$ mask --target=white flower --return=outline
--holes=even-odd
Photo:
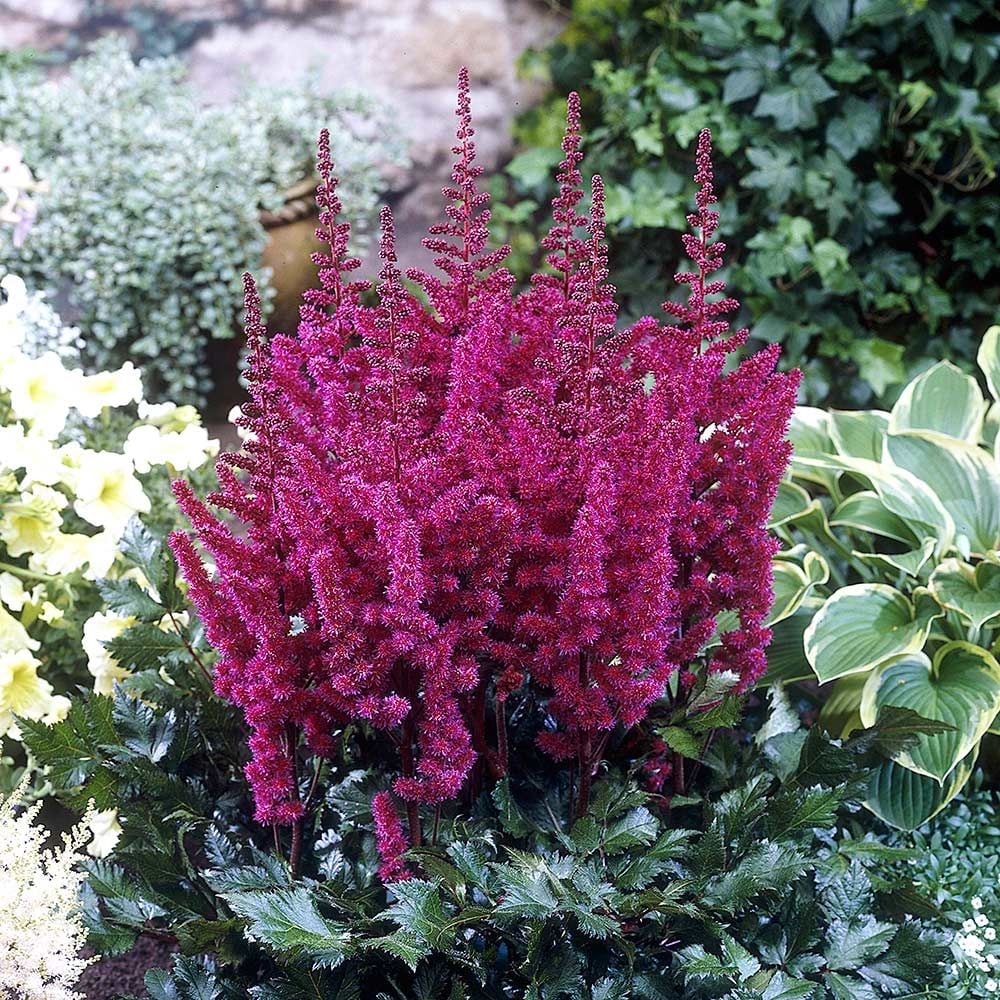
[[[22,580],[10,572],[2,572],[0,576],[0,601],[13,612],[21,612],[26,604],[30,602],[31,596],[24,588]]]
[[[15,803],[27,787],[26,779],[8,800],[0,803],[0,996],[28,1000],[83,1000],[73,988],[89,961],[79,956],[87,935],[79,914],[79,890],[85,876],[78,866],[78,852],[88,839],[89,814],[79,826],[64,836],[61,850],[44,850],[49,833],[35,824],[40,803],[16,814]]]
[[[973,933],[968,933],[966,936],[958,935],[956,942],[961,950],[967,955],[974,958],[979,959],[985,947],[985,942]],[[963,925],[963,929],[967,925],[972,921],[966,921]]]
[[[981,897],[972,897],[972,899],[970,902],[971,908],[978,911],[982,909],[983,903]]]
[[[131,459],[139,473],[147,473],[153,466],[168,465],[178,472],[194,469],[202,465],[208,457],[218,452],[218,442],[210,439],[205,428],[196,424],[190,424],[180,431],[164,431],[154,425],[139,425],[129,433],[124,445],[124,452]]]
[[[96,858],[103,858],[112,852],[119,840],[122,832],[122,828],[119,823],[117,810],[113,809],[93,813],[90,817],[88,825],[93,837],[87,848],[87,853]]]
[[[138,410],[139,417],[143,422],[151,424],[164,430],[175,431],[181,431],[187,426],[200,423],[200,417],[195,407],[189,404],[179,406],[172,402],[166,402],[154,404],[143,401],[139,403]]]
[[[987,941],[994,941],[996,938],[996,930],[992,927],[987,927],[984,932],[984,936]]]
[[[242,416],[242,412],[241,407],[237,405],[231,408],[227,417],[228,421],[235,426],[238,437],[244,442],[248,442],[256,439],[254,433],[245,427],[237,424],[237,422]]]
[[[120,536],[130,518],[137,512],[147,513],[151,508],[150,501],[135,475],[131,461],[125,456],[110,452],[90,453],[76,478],[76,489],[77,497],[74,506],[78,514],[90,523],[108,530]]]
[[[69,411],[74,391],[75,374],[66,370],[58,356],[53,353],[47,353],[36,359],[19,356],[8,361],[0,368],[0,385],[9,391],[12,410],[17,418],[28,421],[33,429],[51,439],[55,438],[62,430]]]
[[[982,927],[986,926],[989,922],[988,918],[985,914],[981,913],[977,913],[974,918],[977,927]]]
[[[141,374],[131,362],[127,362],[117,371],[102,372],[80,377],[75,400],[75,408],[84,416],[93,418],[98,416],[105,407],[117,408],[141,400],[143,395]]]
[[[984,988],[989,992],[996,992],[998,988],[998,984],[997,980],[992,978],[988,978],[984,984]]]
[[[88,658],[88,670],[95,679],[94,689],[97,694],[109,695],[113,693],[115,681],[130,677],[130,671],[120,665],[107,648],[105,644],[122,633],[137,621],[134,617],[123,617],[110,612],[98,612],[84,623],[83,630],[82,646]]]

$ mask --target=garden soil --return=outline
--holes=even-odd
[[[144,976],[148,970],[172,967],[175,946],[170,943],[141,937],[129,952],[115,958],[104,958],[88,968],[80,980],[77,988],[89,1000],[110,1000],[122,996],[132,996],[141,997],[145,995]]]

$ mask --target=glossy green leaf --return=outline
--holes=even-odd
[[[942,605],[957,612],[965,620],[977,630],[1000,617],[1000,565],[991,561],[983,561],[974,567],[958,559],[949,559],[939,565],[932,574],[929,583],[930,590]]]
[[[888,428],[890,433],[926,430],[963,440],[973,445],[978,444],[986,408],[982,393],[975,379],[950,362],[942,361],[916,377],[906,386],[892,410]]]
[[[940,648],[931,661],[923,652],[910,652],[881,665],[869,678],[862,693],[861,717],[866,726],[872,726],[880,710],[888,706],[909,708],[924,718],[945,723],[953,727],[953,731],[920,736],[918,743],[894,756],[897,763],[942,783],[956,766],[976,747],[1000,709],[1000,664],[984,649],[965,642],[950,642]]]
[[[939,812],[962,790],[972,773],[975,763],[976,751],[972,751],[952,772],[943,786],[933,779],[917,773],[893,761],[887,761],[876,768],[870,776],[865,806],[889,825],[905,830],[914,830]]]
[[[887,453],[893,463],[923,481],[935,494],[955,524],[956,544],[960,545],[963,536],[967,541],[971,552],[982,555],[997,547],[1000,537],[1000,468],[988,452],[961,441],[931,432],[905,432],[887,437]]]
[[[925,592],[919,595],[916,607],[902,592],[883,584],[857,584],[840,589],[828,599],[806,630],[804,636],[805,655],[822,684],[850,674],[868,671],[893,656],[921,649],[925,643],[932,621],[944,613]]]

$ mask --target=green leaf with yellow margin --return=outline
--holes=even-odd
[[[958,559],[948,559],[939,565],[930,576],[929,589],[943,606],[955,611],[974,628],[978,630],[1000,617],[1000,564],[990,561],[983,561],[974,567]]]
[[[881,709],[891,705],[910,709],[925,718],[953,726],[952,731],[920,735],[916,744],[894,755],[895,762],[942,784],[960,762],[976,748],[1000,709],[1000,664],[985,650],[968,642],[954,641],[941,646],[932,660],[919,650],[896,657],[877,668],[867,680],[861,699],[861,719],[866,726],[872,726]]]
[[[884,584],[866,583],[843,587],[831,596],[813,619],[803,636],[805,654],[818,679],[824,683],[852,674],[870,670],[892,657],[921,649],[926,641],[932,622],[944,613],[926,590],[919,588],[914,592],[916,604],[895,588]]]

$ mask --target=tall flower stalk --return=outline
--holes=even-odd
[[[638,725],[677,673],[685,682],[696,668],[731,672],[744,688],[760,675],[766,643],[772,545],[764,525],[789,453],[784,439],[798,376],[776,373],[777,351],[765,351],[726,371],[728,357],[746,338],[724,318],[737,306],[714,275],[722,265],[707,131],[698,139],[696,208],[683,244],[696,269],[676,276],[690,290],[686,304],[665,303],[670,323],[647,317],[621,328],[608,275],[603,183],[593,177],[588,205],[580,172],[579,101],[571,94],[552,225],[542,244],[548,266],[521,292],[502,263],[508,249],[488,250],[489,198],[479,187],[466,71],[459,80],[453,183],[444,189],[445,215],[426,241],[438,272],[408,271],[423,297],[406,285],[397,259],[392,214],[384,208],[375,305],[355,281],[326,133],[319,145],[320,287],[307,294],[298,332],[264,340],[253,281],[246,282],[251,398],[241,420],[249,438],[241,453],[221,460],[214,514],[181,482],[176,493],[216,571],[210,576],[190,536],[174,535],[173,547],[219,657],[216,690],[242,708],[251,729],[249,772],[259,821],[292,826],[292,858],[310,802],[304,758],[330,756],[344,727],[355,722],[391,741],[400,764],[392,790],[405,804],[410,844],[422,842],[420,807],[449,801],[508,769],[505,704],[519,688],[543,705],[548,721],[537,741],[552,757],[576,762],[576,814],[587,811],[590,783],[612,732]],[[389,791],[374,803],[385,877],[405,878],[404,840]],[[723,611],[735,613],[737,624],[710,646]]]

